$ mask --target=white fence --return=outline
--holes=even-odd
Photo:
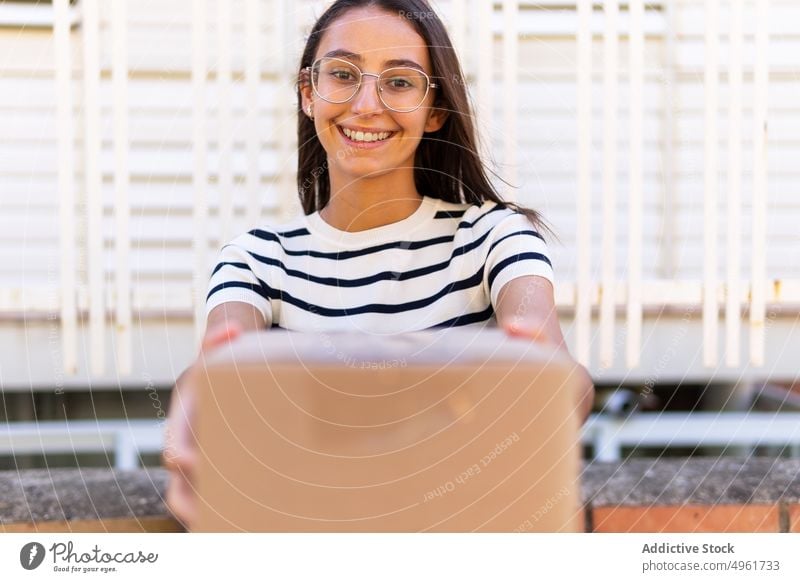
[[[757,447],[771,447],[794,458],[800,458],[800,413],[708,413],[696,412],[690,415],[679,413],[640,414],[627,418],[593,414],[582,428],[581,443],[592,448],[590,459],[611,462],[621,461],[630,450],[661,450],[678,447],[715,447],[747,456],[755,454]],[[164,443],[164,426],[162,421],[126,419],[59,422],[23,422],[9,423],[0,428],[0,458],[29,456],[102,454],[106,456],[107,464],[119,470],[130,470],[141,466],[141,455],[161,455]]]
[[[104,454],[107,460],[106,465],[121,470],[131,470],[141,466],[141,455],[160,455],[164,446],[164,423],[155,421],[125,419],[127,420],[56,421],[7,423],[0,427],[0,458],[7,457],[18,459],[28,456],[69,455],[77,459],[77,455],[94,454]]]
[[[558,307],[574,317],[569,340],[579,361],[609,368],[624,345],[624,369],[635,370],[648,337],[642,326],[649,318],[657,328],[664,309],[702,308],[702,356],[710,375],[724,366],[737,370],[764,365],[768,308],[800,305],[798,154],[800,123],[796,76],[800,69],[800,3],[774,0],[627,2],[550,2],[454,0],[436,2],[462,55],[488,150],[502,156],[499,173],[522,188],[507,195],[542,210],[563,238],[564,247],[555,246]],[[65,376],[78,371],[84,315],[88,323],[89,378],[107,377],[108,347],[112,347],[117,378],[136,375],[134,328],[147,314],[177,321],[193,313],[195,342],[202,331],[206,286],[216,249],[233,235],[265,218],[284,218],[298,210],[294,185],[295,117],[293,86],[302,39],[325,2],[276,0],[171,0],[155,3],[56,0],[29,13],[9,2],[0,7],[0,23],[27,19],[33,28],[0,34],[0,47],[13,47],[15,58],[0,66],[0,195],[10,244],[0,282],[0,314],[55,322]],[[750,346],[740,348],[746,330]]]

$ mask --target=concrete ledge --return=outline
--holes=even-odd
[[[586,466],[582,478],[582,492],[585,505],[587,531],[608,532],[800,532],[800,460],[770,459],[694,458],[690,459],[640,459],[619,463],[591,463]],[[181,525],[169,515],[163,499],[167,481],[167,471],[158,469],[119,471],[100,469],[67,469],[0,472],[0,532],[62,532],[66,531],[107,532],[183,531]]]
[[[104,469],[55,469],[0,472],[0,530],[10,532],[36,531],[125,532],[156,531],[182,531],[182,527],[169,515],[163,499],[167,481],[167,472],[162,469],[119,471]]]
[[[613,506],[667,506],[685,504],[707,505],[728,504],[771,504],[781,502],[800,503],[800,460],[757,458],[740,459],[726,457],[722,458],[658,459],[635,459],[620,463],[590,463],[585,467],[582,486],[584,499],[591,507]]]
[[[582,486],[587,513],[587,531],[606,532],[779,532],[800,531],[800,460],[758,458],[741,459],[729,458],[693,458],[689,459],[640,459],[619,463],[593,463],[585,468]]]

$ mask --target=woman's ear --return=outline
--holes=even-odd
[[[423,132],[430,133],[435,132],[442,128],[442,127],[446,121],[449,114],[446,110],[434,107],[430,109]]]
[[[307,71],[301,71],[298,77],[297,86],[300,92],[302,109],[304,113],[308,114],[309,105],[313,107],[313,93],[309,77]]]

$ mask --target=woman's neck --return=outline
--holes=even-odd
[[[345,185],[337,187],[341,180],[337,180],[335,176],[331,175],[331,196],[329,202],[320,212],[320,216],[330,225],[339,230],[353,232],[366,230],[398,222],[412,215],[419,207],[422,201],[422,197],[415,188],[412,173],[410,181],[406,179],[394,180],[389,176],[372,179],[359,179],[349,182]]]

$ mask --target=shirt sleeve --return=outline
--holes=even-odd
[[[206,300],[206,316],[214,307],[227,302],[243,302],[252,305],[262,313],[267,327],[272,325],[272,309],[269,288],[266,282],[259,279],[256,268],[257,260],[244,248],[234,243],[229,243],[222,248],[219,254],[217,262],[210,278]]]
[[[554,273],[546,243],[525,215],[513,210],[493,228],[490,236],[491,240],[484,271],[484,284],[489,294],[492,305],[496,305],[499,292],[506,283],[519,277],[535,275],[545,278],[554,284]]]

